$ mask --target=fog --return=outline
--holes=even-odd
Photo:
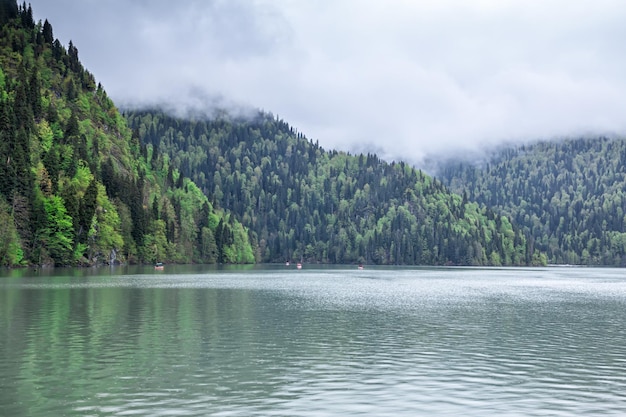
[[[622,42],[626,37],[626,3],[619,1],[418,1],[399,0],[377,1],[342,0],[323,2],[240,0],[180,0],[176,2],[161,0],[36,0],[31,2],[36,20],[47,18],[64,46],[71,40],[79,51],[79,58],[119,106],[165,104],[178,109],[223,107],[243,113],[255,107],[273,113],[326,148],[353,151],[377,151],[382,157],[419,164],[430,154],[471,153],[497,144],[584,135],[621,135],[626,129],[626,56]]]

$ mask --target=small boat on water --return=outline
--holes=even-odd
[[[154,267],[156,271],[157,270],[163,270],[164,268],[164,267],[163,263],[159,262],[157,262]]]

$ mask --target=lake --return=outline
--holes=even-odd
[[[141,268],[0,271],[0,415],[5,416],[447,416],[597,416],[626,414],[626,270],[582,268],[371,268],[341,267],[317,268],[307,265],[301,270],[284,266],[219,269],[206,266],[166,266],[164,271]]]

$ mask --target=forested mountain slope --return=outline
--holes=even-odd
[[[465,192],[470,198],[508,215],[533,238],[535,247],[546,252],[551,263],[626,266],[626,141],[622,139],[592,138],[566,140],[559,142],[544,142],[503,150],[492,157],[487,163],[477,166],[467,162],[449,162],[439,171],[439,177],[454,190],[461,193]]]
[[[450,192],[438,181],[403,163],[387,163],[372,155],[355,155],[325,150],[295,131],[286,123],[263,112],[251,119],[234,119],[225,115],[211,119],[199,117],[177,118],[157,109],[127,111],[126,116],[129,124],[149,147],[169,156],[174,167],[193,179],[214,204],[232,211],[251,232],[252,238],[258,245],[257,260],[264,262],[281,262],[292,260],[327,263],[421,264],[500,265],[540,264],[545,260],[528,245],[525,237],[508,219]]]
[[[205,196],[192,181],[182,176],[168,163],[168,159],[148,151],[132,133],[102,87],[79,61],[77,48],[70,42],[67,50],[53,35],[53,29],[48,21],[35,23],[31,7],[6,0],[0,1],[0,266],[35,264],[69,265],[106,263],[114,261],[133,262],[173,261],[180,262],[254,262],[254,256],[246,230],[233,217],[214,210]]]

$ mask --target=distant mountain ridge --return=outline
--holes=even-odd
[[[471,200],[475,200],[511,217],[531,238],[535,247],[546,253],[550,263],[619,266],[626,266],[626,140],[622,138],[597,137],[542,142],[503,149],[495,153],[488,162],[477,166],[467,161],[451,160],[442,166],[437,176],[454,191],[467,194]]]
[[[284,262],[292,259],[323,263],[362,263],[416,265],[517,265],[542,264],[545,260],[539,252],[531,251],[523,234],[506,218],[450,192],[439,182],[404,163],[386,163],[373,154],[351,155],[347,153],[325,150],[278,118],[262,112],[250,119],[212,118],[184,118],[173,116],[157,108],[125,112],[128,122],[144,144],[168,155],[175,167],[195,181],[215,205],[228,209],[250,230],[252,241],[258,244],[257,259],[263,262]]]
[[[116,262],[171,262],[236,263],[302,261],[320,263],[367,263],[389,265],[542,265],[546,258],[510,219],[445,188],[442,183],[402,162],[388,163],[373,155],[327,151],[272,115],[261,112],[251,118],[233,118],[226,114],[216,114],[212,120],[172,117],[159,110],[128,112],[125,119],[90,72],[81,65],[76,47],[70,42],[67,48],[59,44],[48,21],[34,23],[31,7],[4,0],[0,5],[0,262],[1,266],[35,265],[92,265]]]

